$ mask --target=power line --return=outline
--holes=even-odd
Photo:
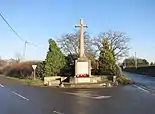
[[[23,58],[25,58],[25,56],[27,45],[28,44],[38,48],[44,48],[42,47],[41,47],[33,43],[29,42],[20,36],[13,28],[7,21],[2,14],[1,12],[0,15],[0,16],[2,19],[8,26],[17,37],[22,41],[24,41],[24,47],[23,54]]]
[[[11,26],[0,12],[0,15],[3,20],[9,27],[13,32],[15,35],[16,33],[16,35],[20,40],[25,41],[27,41],[23,39]]]
[[[41,47],[33,43],[29,42],[20,36],[13,28],[7,21],[2,14],[1,12],[0,15],[0,16],[3,20],[8,26],[17,37],[21,40],[25,42],[27,42],[25,43],[31,45],[35,47],[41,48]]]

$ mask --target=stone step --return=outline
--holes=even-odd
[[[63,83],[63,87],[66,88],[98,88],[109,87],[113,87],[116,85],[110,82],[103,82],[101,83],[77,83],[79,84],[71,83]]]

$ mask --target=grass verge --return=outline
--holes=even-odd
[[[39,79],[34,80],[30,79],[21,79],[13,77],[5,76],[5,78],[18,81],[24,84],[29,85],[34,85],[39,86],[43,85],[43,81]]]
[[[132,80],[129,78],[123,75],[124,76],[119,76],[117,79],[118,83],[122,85],[134,84],[132,83],[134,83],[133,80]]]

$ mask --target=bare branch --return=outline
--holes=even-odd
[[[60,36],[62,37],[58,38],[58,41],[57,41],[60,46],[62,50],[65,54],[71,54],[75,55],[74,54],[78,55],[79,53],[79,38],[80,36],[79,31],[76,31],[76,32],[69,34],[70,33]],[[93,53],[94,51],[93,46],[92,48],[91,38],[87,32],[84,33],[85,47],[85,52],[87,56],[87,53],[91,53],[89,52]]]
[[[103,45],[103,40],[104,38],[108,38],[110,44],[110,48],[114,53],[115,58],[118,59],[119,59],[128,55],[128,52],[130,48],[129,49],[128,45],[130,38],[128,36],[127,37],[125,33],[117,31],[113,31],[109,30],[111,31],[105,32],[101,34],[96,38],[94,38],[93,45],[98,48],[97,49],[96,51],[100,51],[102,49]]]

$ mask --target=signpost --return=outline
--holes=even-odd
[[[33,79],[35,80],[36,79],[35,72],[37,65],[32,65],[33,71]]]

